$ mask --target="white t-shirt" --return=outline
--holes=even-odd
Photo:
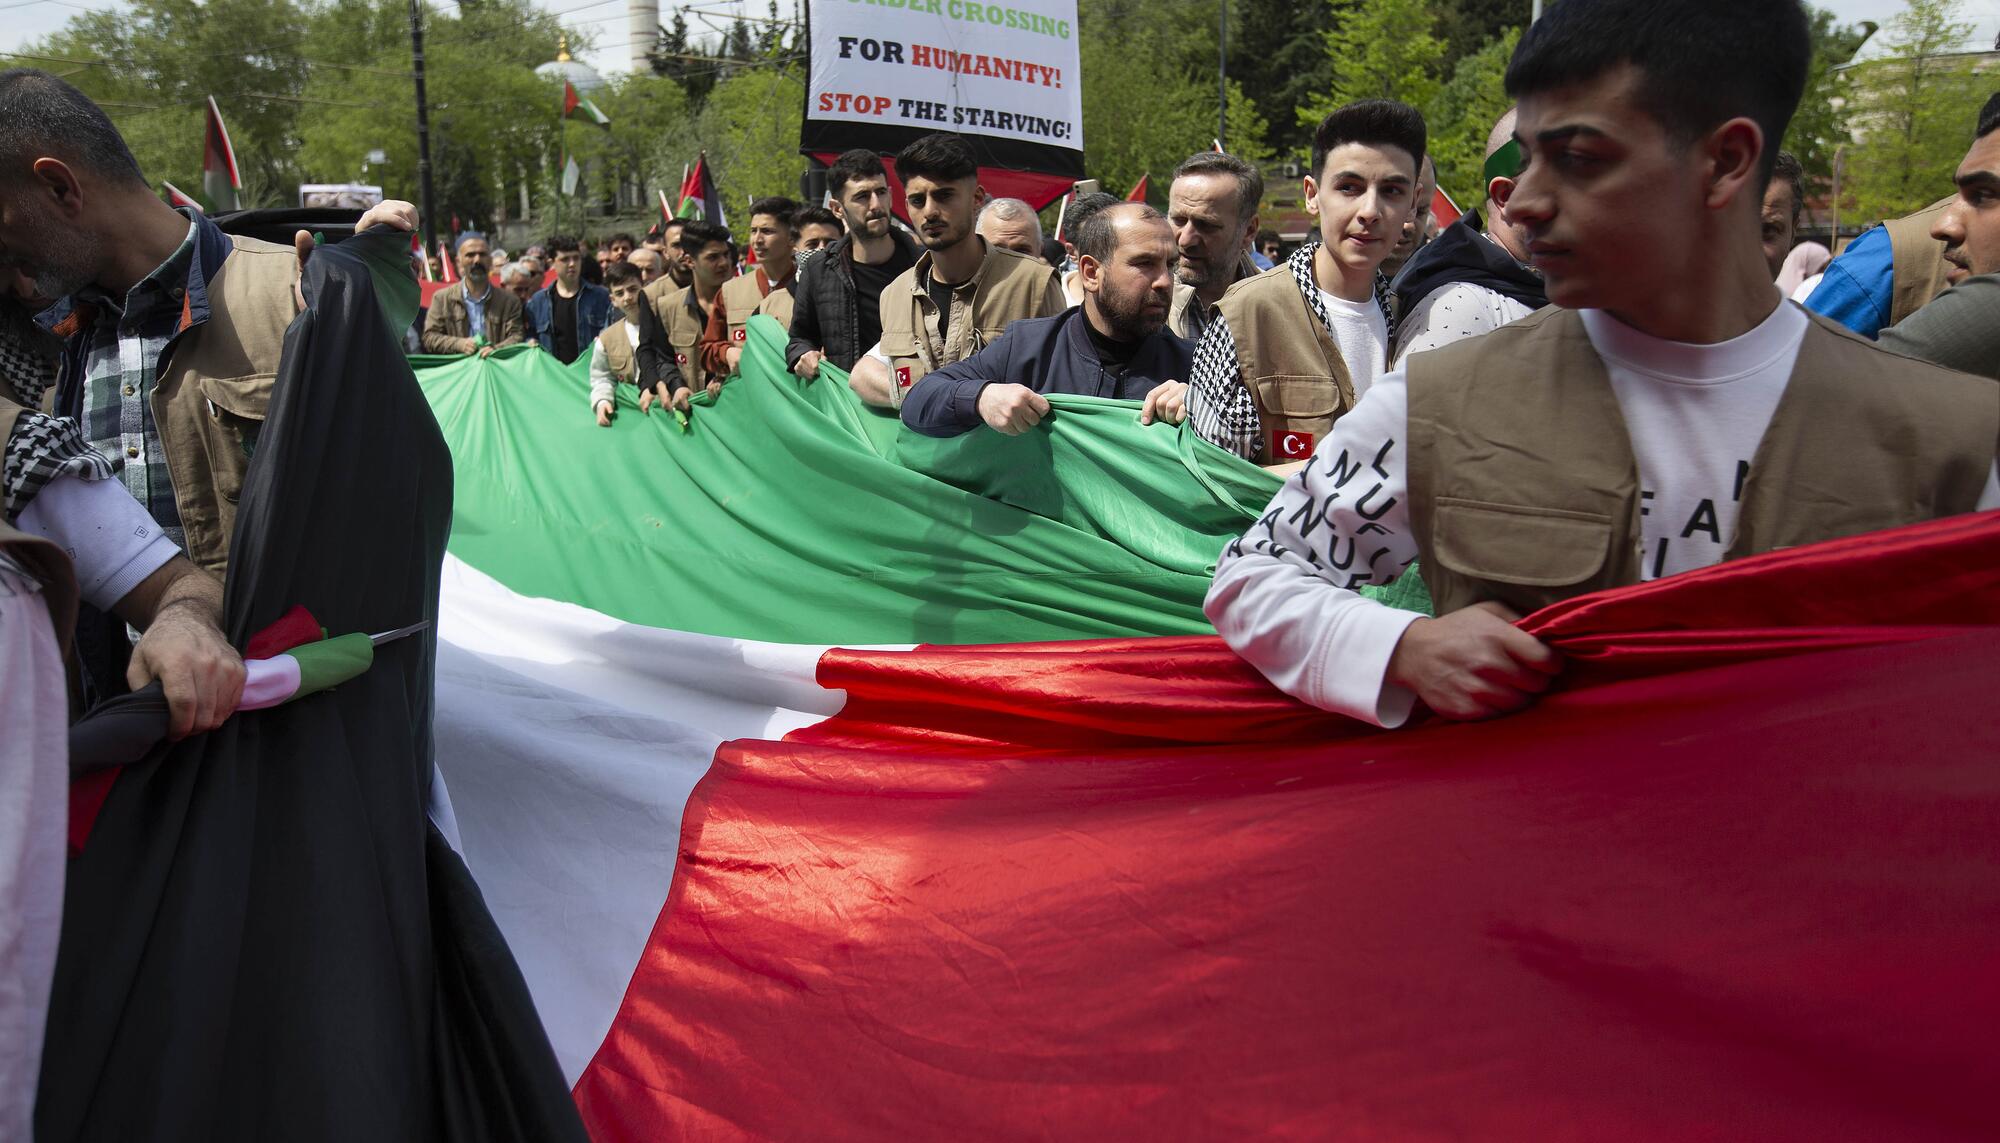
[[[1319,443],[1312,459],[1283,485],[1258,523],[1223,552],[1204,610],[1226,641],[1282,690],[1313,705],[1391,727],[1406,721],[1415,695],[1385,683],[1387,665],[1403,632],[1420,615],[1380,605],[1354,589],[1393,580],[1418,554],[1407,508],[1407,394],[1405,374],[1389,372]],[[1743,466],[1760,442],[1788,378],[1809,321],[1788,301],[1746,335],[1715,346],[1686,345],[1648,337],[1599,312],[1582,311],[1586,330],[1604,362],[1631,434],[1645,500],[1641,534],[1649,556],[1641,573],[1648,578],[1718,563],[1734,527]],[[2000,470],[1992,471],[1977,508],[2000,507]]]
[[[1384,372],[1387,362],[1388,330],[1385,316],[1373,296],[1358,302],[1345,300],[1320,288],[1320,299],[1328,316],[1333,336],[1349,373],[1357,402]]]

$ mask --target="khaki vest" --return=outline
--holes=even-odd
[[[598,341],[604,351],[607,365],[615,381],[637,384],[636,350],[627,331],[625,321],[621,319],[613,322],[598,334]]]
[[[755,312],[771,316],[780,326],[789,331],[794,310],[794,296],[792,287],[797,285],[797,274],[787,288],[772,290],[758,305]]]
[[[747,339],[747,329],[749,320],[769,297],[781,295],[789,298],[789,288],[774,290],[770,288],[769,280],[759,268],[748,274],[740,275],[725,282],[720,293],[725,309],[729,343],[740,347]],[[789,309],[786,324],[789,328]]]
[[[1941,200],[1922,210],[1884,224],[1890,240],[1892,256],[1892,293],[1889,325],[1899,323],[1927,303],[1945,288],[1945,276],[1949,267],[1943,258],[1944,244],[1929,234],[1936,219],[1954,199],[1955,195]]]
[[[293,290],[298,278],[298,258],[293,247],[232,235],[235,250],[206,281],[211,317],[173,340],[159,360],[152,406],[175,494],[188,557],[221,578],[225,573],[235,515],[250,457],[249,448],[267,412],[287,330],[298,312]]]
[[[1054,316],[1065,308],[1058,275],[1047,263],[989,243],[982,264],[972,280],[969,304],[954,304],[945,345],[935,345],[926,319],[934,305],[920,282],[932,263],[929,251],[920,256],[916,265],[899,276],[881,294],[882,351],[890,360],[892,381],[900,395],[929,372],[970,356],[999,337],[1014,319]]]
[[[712,377],[700,363],[699,343],[706,324],[706,314],[689,312],[688,301],[695,286],[671,288],[656,298],[655,307],[684,380],[691,389],[702,389]],[[663,277],[652,284],[670,281]],[[722,376],[714,376],[713,380],[722,380]]]
[[[1262,434],[1259,464],[1272,466],[1310,457],[1317,442],[1356,401],[1351,376],[1332,333],[1308,308],[1293,274],[1284,268],[1233,283],[1216,305],[1217,311],[1227,322],[1237,355],[1241,377],[1259,414]]]
[[[0,555],[7,557],[40,584],[60,653],[67,657],[74,628],[79,598],[79,592],[71,562],[67,554],[54,542],[19,531],[0,520]],[[0,398],[0,451],[11,439],[16,421],[23,407]]]
[[[1408,509],[1425,579],[1440,615],[1488,599],[1525,613],[1589,591],[1639,582],[1644,564],[1639,476],[1626,425],[1609,379],[1577,313],[1550,307],[1492,333],[1408,359]],[[1972,511],[1987,482],[2000,441],[2000,390],[1992,382],[1897,356],[1814,315],[1786,389],[1752,460],[1725,560]]]

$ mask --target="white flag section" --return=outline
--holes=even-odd
[[[1081,151],[1081,84],[1076,22],[1077,0],[1011,0],[1007,3],[982,3],[977,0],[810,0],[811,70],[806,117],[904,129],[951,131]]]
[[[521,596],[449,555],[441,575],[435,752],[459,831],[459,847],[521,967],[567,1080],[575,1084],[609,1029],[672,883],[683,809],[722,740],[776,737],[840,711],[846,695],[817,685],[814,673],[825,646],[767,644],[645,627],[562,601]]]

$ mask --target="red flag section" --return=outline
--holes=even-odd
[[[1462,216],[1463,212],[1444,190],[1440,187],[1434,190],[1431,210],[1439,230],[1452,225]]]
[[[203,188],[210,209],[216,212],[226,212],[238,209],[241,178],[231,143],[215,100],[212,96],[207,99],[204,141],[203,172]]]
[[[782,741],[726,742],[686,809],[674,885],[614,1025],[574,1092],[597,1143],[668,1137],[875,1138],[1972,1139],[2000,1134],[1990,1071],[2000,949],[2000,727],[1989,717],[2000,639],[2000,515],[1990,513],[1759,557],[1549,608],[1526,623],[1570,660],[1560,690],[1507,720],[1382,732],[1291,703],[1211,638],[829,653],[819,681],[849,692],[843,714]]]
[[[1142,202],[1146,201],[1149,179],[1149,174],[1143,174],[1126,197],[1126,201],[1137,202]]]

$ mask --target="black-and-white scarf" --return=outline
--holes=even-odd
[[[4,445],[4,465],[0,465],[0,504],[7,522],[12,523],[42,489],[59,476],[67,474],[86,480],[110,479],[118,473],[117,463],[87,446],[75,421],[35,411],[56,377],[57,347],[50,336],[35,325],[26,310],[10,300],[0,301],[0,394],[25,407]]]

